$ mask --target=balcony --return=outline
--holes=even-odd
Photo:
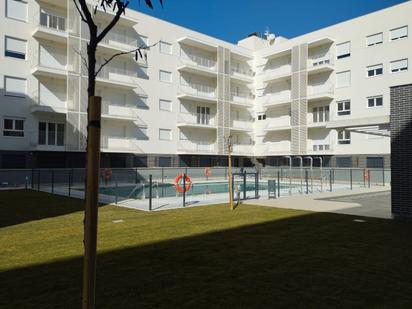
[[[65,114],[67,113],[66,96],[66,92],[57,92],[55,93],[37,90],[30,95],[31,99],[31,103],[30,110],[33,113],[38,113]]]
[[[100,71],[95,81],[103,86],[109,86],[122,89],[133,89],[138,87],[138,80],[136,70],[128,68],[121,68],[108,64]],[[98,67],[101,65],[99,64],[96,66]]]
[[[252,131],[253,129],[253,122],[244,120],[233,119],[231,122],[231,131]]]
[[[102,118],[117,120],[133,121],[137,126],[142,127],[147,126],[145,122],[139,117],[137,108],[128,106],[114,104],[114,102],[103,100],[102,103]]]
[[[35,25],[35,29],[31,36],[36,38],[55,42],[63,44],[67,42],[66,22],[66,18],[62,16],[59,16],[44,12],[39,11],[34,15],[33,24]]]
[[[290,103],[291,101],[291,92],[290,90],[287,90],[279,92],[265,95],[266,98],[264,103],[263,106],[267,108],[278,106]]]
[[[286,116],[282,116],[274,118],[269,118],[266,120],[268,123],[263,131],[268,132],[279,131],[290,130],[291,128],[291,117],[288,115],[284,115]]]
[[[179,114],[177,123],[177,127],[195,128],[210,129],[216,130],[215,119],[215,118],[216,117],[205,114]]]
[[[326,115],[325,113],[316,115],[318,118],[316,122],[314,122],[313,115],[313,113],[311,112],[307,114],[307,126],[311,128],[325,128],[330,116],[328,110],[328,114]],[[322,117],[322,119],[318,119],[320,118],[321,115]]]
[[[254,153],[254,146],[250,144],[233,144],[232,147],[232,154],[237,155],[253,155]]]
[[[180,85],[179,89],[178,98],[181,99],[187,99],[197,101],[205,102],[216,103],[217,98],[216,97],[216,88],[201,84],[190,84],[188,85]]]
[[[267,84],[271,83],[276,81],[276,82],[284,80],[287,80],[291,78],[292,71],[291,70],[291,64],[287,64],[276,67],[270,68],[267,70],[263,72],[263,77],[262,81]]]
[[[312,57],[308,59],[308,75],[317,74],[319,73],[330,72],[334,70],[333,59],[333,57],[329,54],[325,55],[321,55],[313,56]]]
[[[234,79],[240,82],[249,83],[253,82],[254,73],[252,69],[248,66],[236,66],[232,65],[231,68],[231,75],[232,79]]]
[[[54,48],[49,49],[45,46],[38,46],[32,56],[32,68],[31,73],[36,76],[40,77],[44,77],[58,79],[67,79],[67,58],[65,50]]]
[[[120,137],[104,136],[104,134],[101,138],[101,148],[103,151],[110,152],[115,152],[122,151],[120,152],[139,153],[143,153],[142,149],[138,146],[138,140],[134,138],[130,137]]]
[[[236,92],[232,92],[231,100],[231,104],[243,107],[251,107],[253,106],[254,96],[251,92],[238,92],[234,91]]]
[[[137,48],[137,41],[136,37],[131,36],[117,32],[113,31],[108,33],[105,37],[100,43],[97,50],[104,52],[109,52],[109,53],[122,51],[125,52],[133,50]],[[126,55],[130,57],[130,54]]]
[[[212,77],[216,78],[217,74],[217,63],[215,59],[209,58],[194,54],[186,54],[179,59],[181,63],[178,67],[179,72],[185,72],[193,74],[198,74],[203,76]]]
[[[307,97],[308,101],[318,100],[329,99],[333,99],[334,97],[334,90],[333,86],[329,83],[325,83],[327,84],[315,85],[308,85],[308,93]]]
[[[273,142],[267,142],[263,144],[257,145],[256,150],[256,155],[262,156],[281,155],[289,155],[291,151],[291,142],[288,140],[281,140],[283,141]]]
[[[180,141],[178,144],[178,153],[181,154],[216,154],[217,152],[217,145],[215,142],[211,142],[203,141],[205,142],[187,141]]]

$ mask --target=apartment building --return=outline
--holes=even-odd
[[[97,94],[102,96],[102,165],[113,167],[172,166],[215,166],[227,164],[228,139],[231,135],[234,165],[249,166],[258,162],[268,165],[288,164],[289,157],[313,158],[316,163],[320,157],[324,164],[342,167],[389,167],[390,149],[390,87],[412,83],[412,74],[408,67],[412,46],[408,32],[411,26],[412,2],[408,2],[291,39],[271,34],[249,36],[236,45],[130,10],[126,14],[98,48],[98,64],[114,53],[131,50],[138,46],[155,44],[147,53],[147,59],[134,60],[131,55],[118,57],[100,72],[97,79]],[[85,53],[88,28],[81,21],[71,0],[5,0],[0,9],[0,78],[3,82],[0,97],[0,167],[5,168],[42,167],[83,167],[86,136],[87,80],[82,57]],[[98,10],[94,18],[101,28],[112,18],[111,13]]]

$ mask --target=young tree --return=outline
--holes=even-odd
[[[84,233],[84,245],[85,251],[84,255],[83,278],[83,297],[82,306],[84,309],[94,308],[95,302],[95,282],[97,231],[98,203],[98,192],[100,157],[100,132],[101,110],[101,98],[95,96],[95,92],[96,78],[102,68],[115,58],[121,55],[128,54],[133,54],[136,60],[143,55],[142,51],[152,46],[142,46],[130,51],[117,53],[106,59],[100,67],[96,68],[96,53],[98,45],[115,26],[126,11],[130,1],[120,0],[95,0],[95,4],[89,5],[87,0],[72,0],[80,16],[81,21],[86,23],[89,29],[90,38],[87,44],[87,59],[83,57],[83,61],[87,67],[88,73],[88,106],[87,111],[88,117],[87,134],[86,181],[85,204]],[[94,20],[94,16],[98,9],[111,10],[114,14],[112,19],[100,32]],[[153,0],[144,0],[145,4],[153,10]],[[163,6],[163,0],[158,0],[162,6]]]

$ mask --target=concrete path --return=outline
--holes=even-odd
[[[264,200],[252,200],[244,203],[249,204],[273,207],[305,210],[319,212],[327,212],[360,216],[392,219],[391,209],[390,192],[389,187],[375,187],[368,189],[363,188],[350,191],[326,192],[309,195],[305,195],[282,197],[278,199]]]

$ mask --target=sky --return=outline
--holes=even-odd
[[[165,7],[161,7],[158,0],[154,0],[154,10],[150,9],[144,5],[144,0],[140,1],[140,6],[138,0],[130,0],[130,7],[134,9],[153,16],[208,35],[230,42],[235,43],[253,32],[263,33],[267,28],[276,35],[291,38],[381,9],[404,2],[406,0],[296,0],[292,1],[282,0],[163,0]]]

